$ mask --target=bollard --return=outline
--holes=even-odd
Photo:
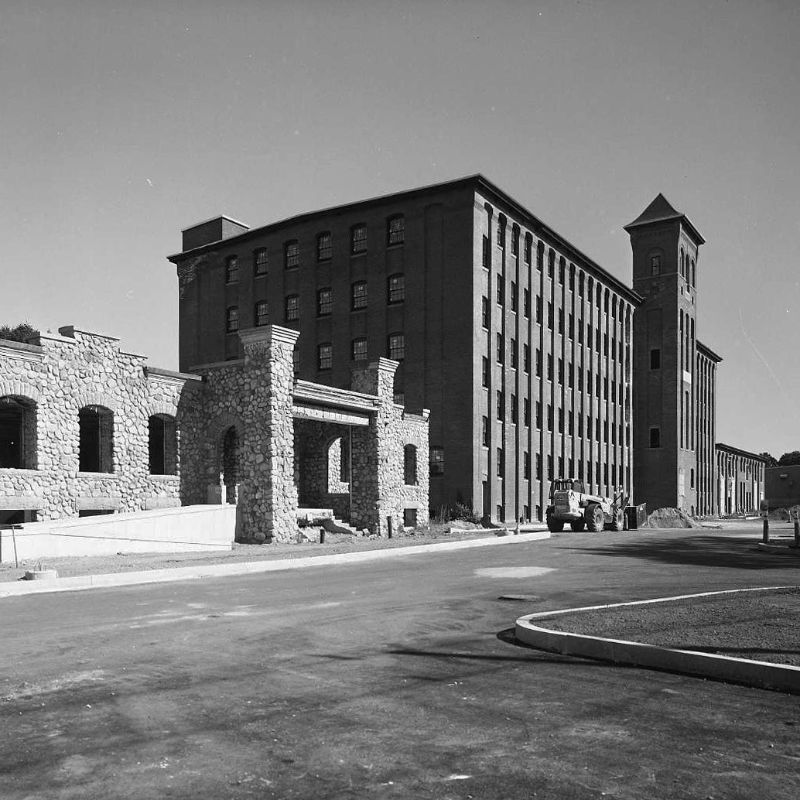
[[[321,527],[320,532],[319,541],[320,545],[325,543],[325,529]]]
[[[763,523],[763,535],[762,540],[765,544],[769,542],[769,522],[767,517],[765,517]]]
[[[388,538],[392,540],[393,532],[393,519],[391,516],[387,516],[386,521],[387,519],[387,526]]]
[[[796,548],[800,548],[800,520],[796,519],[794,523],[794,545]]]

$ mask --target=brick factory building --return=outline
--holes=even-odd
[[[459,501],[497,522],[543,518],[551,480],[559,475],[581,476],[596,491],[609,495],[619,485],[632,488],[632,339],[634,310],[642,298],[481,175],[298,216],[251,230],[228,217],[219,217],[183,230],[183,251],[169,258],[177,267],[180,291],[180,369],[241,357],[238,329],[276,323],[302,331],[294,359],[298,377],[333,386],[348,386],[351,367],[382,355],[400,361],[393,391],[409,411],[430,408],[430,493],[432,509]]]

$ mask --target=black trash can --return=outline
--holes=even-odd
[[[636,506],[627,506],[625,510],[626,526],[628,530],[635,530],[643,527],[647,519],[646,504],[641,504]]]

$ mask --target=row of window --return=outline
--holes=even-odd
[[[403,361],[405,357],[405,337],[403,333],[392,333],[387,336],[387,344],[386,353],[389,358],[398,361]],[[333,363],[333,345],[329,343],[321,343],[317,349],[317,369],[323,371],[332,369]],[[351,340],[351,361],[364,361],[368,359],[368,342],[366,338],[361,337]]]
[[[387,277],[387,304],[392,305],[404,302],[405,298],[405,283],[403,274],[399,273]],[[351,284],[351,311],[366,309],[368,300],[367,281],[359,281]],[[317,316],[329,316],[333,309],[333,290],[329,287],[317,289]],[[300,315],[300,299],[298,294],[286,296],[284,306],[284,317],[286,322],[297,321]],[[238,306],[231,306],[226,309],[226,331],[233,334],[239,330],[240,318]],[[254,318],[256,327],[268,324],[268,302],[263,300],[256,303],[254,309]]]
[[[386,224],[386,247],[402,245],[405,239],[404,215],[395,215],[388,218]],[[367,249],[367,224],[359,223],[350,228],[350,254],[355,255],[365,253]],[[333,235],[329,230],[318,234],[316,240],[316,262],[330,261],[333,256]],[[300,248],[298,240],[292,239],[283,243],[283,260],[285,270],[300,267]],[[257,277],[266,275],[268,270],[268,250],[262,247],[253,251],[252,256],[253,275]],[[239,281],[239,256],[231,255],[226,260],[225,279],[227,283],[234,283]]]
[[[679,268],[680,274],[687,282],[692,287],[696,286],[696,262],[692,257],[681,248],[679,258]],[[662,254],[657,252],[650,255],[651,276],[660,276],[662,268]]]
[[[593,420],[591,415],[586,416],[586,438],[617,444],[617,427],[619,432],[619,442],[630,445],[630,427],[621,422],[616,426],[607,419],[601,423],[600,419]],[[565,427],[565,411],[563,407],[558,409],[558,432],[584,438],[584,417],[580,411],[576,416],[573,410],[568,410],[568,421]],[[497,419],[502,422],[506,419],[505,392],[497,390]],[[518,405],[516,395],[512,394],[510,398],[509,418],[512,424],[518,424]],[[530,427],[530,402],[528,398],[523,399],[523,426]],[[540,401],[535,401],[535,428],[542,430],[542,405]],[[552,433],[555,427],[554,422],[554,406],[547,404],[547,430]],[[489,418],[483,416],[483,444],[488,447],[489,437]]]
[[[609,476],[613,487],[617,485],[617,464],[609,464],[596,461],[593,468],[592,462],[586,462],[586,482],[591,483],[593,479],[598,483],[609,485]],[[571,457],[565,461],[564,456],[558,456],[558,476],[566,475],[584,481],[584,463],[582,459],[577,459],[577,473],[575,469],[575,460]],[[505,449],[498,446],[496,453],[496,471],[498,477],[505,477]],[[526,450],[523,454],[523,480],[530,480],[530,453]],[[552,454],[547,456],[547,479],[552,481],[555,476],[555,460]],[[542,455],[537,453],[535,462],[536,466],[535,480],[542,481]],[[619,479],[624,480],[624,466],[619,465]],[[568,472],[564,471],[565,466],[568,466]]]

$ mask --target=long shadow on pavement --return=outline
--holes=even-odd
[[[620,540],[610,545],[581,549],[585,553],[620,558],[635,558],[671,564],[685,564],[724,567],[735,569],[764,570],[785,569],[796,570],[799,564],[795,557],[758,551],[756,542],[736,537],[704,535],[671,539],[661,538],[656,537],[635,541]]]

